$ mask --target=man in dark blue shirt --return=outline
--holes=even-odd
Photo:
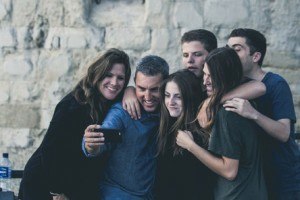
[[[135,74],[136,94],[142,109],[140,120],[135,120],[131,118],[127,111],[123,109],[121,103],[114,104],[106,116],[101,128],[119,129],[122,135],[122,142],[117,144],[106,143],[102,133],[96,133],[92,131],[100,125],[92,125],[87,128],[85,132],[83,144],[83,150],[87,156],[95,156],[106,151],[110,151],[110,157],[105,170],[103,179],[100,184],[100,191],[103,200],[113,200],[118,199],[127,200],[133,200],[152,199],[152,192],[155,174],[156,164],[155,154],[156,154],[156,135],[159,123],[159,105],[160,101],[159,92],[159,87],[161,83],[168,75],[169,71],[169,67],[166,61],[157,56],[146,56],[138,63]]]
[[[294,125],[296,119],[291,91],[286,81],[280,76],[271,72],[265,72],[261,67],[266,51],[266,38],[259,32],[252,29],[243,29],[239,28],[232,31],[229,37],[228,46],[234,49],[241,59],[243,66],[244,76],[264,83],[266,87],[266,94],[258,99],[258,109],[253,108],[248,101],[242,99],[236,98],[225,103],[226,110],[233,111],[245,117],[253,120],[264,130],[266,134],[262,135],[263,143],[265,171],[267,186],[269,190],[269,199],[275,200],[279,199],[292,200],[296,200],[300,199],[300,152],[295,142],[294,133]]]

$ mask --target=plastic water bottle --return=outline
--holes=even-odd
[[[3,191],[10,191],[11,189],[11,163],[9,159],[9,154],[7,153],[3,153],[3,155],[1,159],[0,160],[0,187],[1,187]]]

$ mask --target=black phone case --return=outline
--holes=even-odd
[[[94,129],[94,132],[102,132],[104,135],[105,141],[103,142],[108,143],[118,143],[122,142],[122,136],[121,132],[117,129],[112,129],[101,128],[97,129]]]

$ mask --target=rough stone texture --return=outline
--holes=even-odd
[[[183,33],[191,29],[202,28],[210,30],[216,34],[219,46],[224,46],[231,29],[239,27],[248,27],[257,29],[266,35],[268,42],[268,49],[264,64],[265,69],[281,74],[289,83],[293,96],[297,117],[300,113],[300,25],[300,1],[296,0],[281,1],[277,0],[208,0],[204,1],[194,0],[58,0],[0,0],[0,7],[0,153],[9,152],[15,169],[22,169],[28,159],[40,144],[45,134],[57,102],[71,90],[86,71],[90,62],[110,47],[123,48],[131,58],[132,69],[134,73],[136,63],[139,58],[148,54],[156,54],[167,59],[172,72],[182,67],[181,60],[180,37]],[[300,120],[296,125],[296,131],[300,133]],[[16,179],[14,191],[17,192],[18,184]]]

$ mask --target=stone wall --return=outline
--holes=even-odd
[[[297,116],[300,116],[300,23],[299,0],[202,0],[66,0],[0,0],[0,152],[9,152],[15,169],[22,169],[29,157],[39,145],[45,133],[57,102],[72,88],[86,70],[86,64],[98,54],[111,47],[123,48],[130,56],[133,69],[137,59],[150,53],[162,56],[169,62],[172,71],[181,68],[180,37],[187,30],[199,28],[204,28],[212,31],[217,35],[220,47],[226,44],[227,36],[233,28],[246,27],[257,29],[266,35],[268,42],[268,50],[265,61],[265,69],[277,72],[287,79],[292,89]],[[298,133],[300,130],[299,121],[296,125]]]

